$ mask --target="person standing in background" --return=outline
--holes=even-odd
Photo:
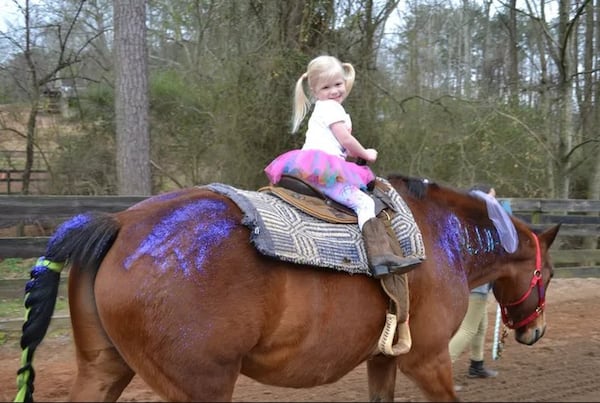
[[[486,283],[471,290],[469,297],[468,308],[464,318],[458,330],[450,341],[449,346],[450,356],[453,364],[467,346],[470,346],[470,365],[468,371],[468,377],[473,378],[492,378],[498,375],[497,371],[484,367],[484,349],[485,339],[488,323],[487,303],[489,294],[492,288],[492,283]],[[480,184],[472,187],[469,191],[481,191],[495,198],[497,193],[494,188],[488,185]],[[501,203],[502,207],[510,214],[512,214],[510,205],[506,203]]]

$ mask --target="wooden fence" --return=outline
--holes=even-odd
[[[0,150],[0,194],[9,195],[16,195],[22,192],[23,175],[27,157],[27,152],[20,150],[3,150]],[[44,163],[46,159],[51,157],[52,152],[47,152],[43,154],[37,151],[34,151],[33,165],[30,174],[29,194],[34,195],[43,194],[47,192],[46,188],[50,178],[50,174]]]
[[[22,192],[22,187],[24,170],[14,169],[10,169],[0,169],[0,194],[4,194],[9,195],[14,194],[18,194]],[[45,170],[31,170],[30,181],[30,188],[29,190],[31,194],[37,194],[43,192],[45,187],[49,180],[49,172]]]
[[[13,229],[15,234],[0,236],[0,259],[11,257],[27,258],[39,256],[43,254],[48,240],[48,236],[23,236],[19,231],[31,232],[42,231],[48,233],[54,229],[59,224],[70,217],[77,214],[90,211],[97,211],[114,212],[123,210],[142,200],[146,197],[136,196],[125,197],[121,196],[0,196],[0,229],[4,229],[4,233],[8,233],[7,228]]]
[[[532,228],[543,229],[555,224],[562,223],[557,239],[551,249],[551,256],[556,269],[556,277],[600,277],[600,249],[598,249],[598,242],[600,234],[600,200],[572,199],[549,199],[507,198],[511,205],[514,215],[531,224]]]
[[[532,227],[542,229],[558,223],[562,223],[557,239],[551,250],[551,255],[555,264],[557,277],[600,277],[600,251],[598,247],[598,238],[600,234],[600,200],[569,199],[565,200],[513,198],[500,200],[510,200],[514,215],[530,223]],[[48,236],[23,236],[23,234],[6,234],[7,228],[40,227],[48,231],[53,229],[64,220],[78,213],[89,211],[102,211],[113,212],[123,210],[145,197],[95,196],[0,196],[0,229],[5,233],[0,235],[0,259],[12,257],[27,258],[41,256],[44,252]],[[592,247],[584,242],[585,238],[592,239]]]

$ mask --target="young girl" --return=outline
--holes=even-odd
[[[369,167],[346,161],[346,156],[360,158],[373,163],[377,158],[377,150],[367,149],[352,135],[352,123],[342,104],[352,89],[356,72],[350,63],[341,63],[337,58],[330,56],[318,56],[310,62],[306,71],[298,80],[295,87],[293,122],[293,132],[297,131],[313,102],[314,108],[309,120],[303,149],[292,150],[281,155],[271,162],[265,169],[266,174],[273,185],[279,182],[282,174],[294,175],[308,182],[332,199],[352,209],[357,215],[359,227],[362,231],[370,267],[373,275],[377,278],[393,272],[406,272],[412,269],[419,259],[396,256],[390,246],[384,224],[375,217],[375,205],[373,199],[364,192],[368,183],[376,177]],[[305,80],[310,91],[311,101],[307,96],[304,90]]]

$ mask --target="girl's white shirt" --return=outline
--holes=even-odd
[[[336,101],[332,100],[327,100],[321,101],[317,100],[308,123],[308,128],[305,137],[305,142],[302,149],[317,149],[338,157],[345,159],[347,155],[346,151],[338,141],[329,126],[338,122],[344,122],[347,126],[349,131],[351,131],[352,125],[350,115],[346,113],[342,105]]]

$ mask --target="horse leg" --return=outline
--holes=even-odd
[[[381,355],[376,355],[367,361],[367,370],[368,382],[369,400],[372,402],[394,402],[394,397],[395,385],[397,369],[397,361],[396,357],[392,357]]]
[[[449,355],[446,350],[445,354],[441,353],[437,356],[429,356],[405,355],[399,363],[400,370],[408,377],[412,379],[430,401],[437,402],[456,402],[460,401],[456,395],[454,387],[452,372],[452,366]]]
[[[101,324],[95,302],[93,286],[95,274],[88,270],[83,270],[73,267],[70,272],[69,287],[69,305],[75,345],[78,371],[69,397],[70,401],[116,401],[135,374],[122,358],[106,335]]]

